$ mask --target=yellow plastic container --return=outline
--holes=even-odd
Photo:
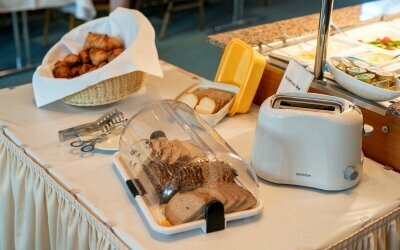
[[[266,65],[266,59],[260,54],[252,49],[251,46],[240,40],[241,39],[234,38],[229,43],[225,49],[215,78],[215,82],[230,84],[240,87],[240,89],[229,111],[229,116],[232,116],[237,113],[245,113],[249,111]]]

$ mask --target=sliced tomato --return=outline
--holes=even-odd
[[[392,40],[388,37],[383,37],[385,38],[381,39],[381,42],[385,44],[392,42]]]

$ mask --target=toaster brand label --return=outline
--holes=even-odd
[[[311,176],[310,174],[302,173],[296,173],[297,176],[312,177]]]

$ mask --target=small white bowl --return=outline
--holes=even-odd
[[[329,70],[336,82],[344,88],[366,99],[374,101],[386,101],[391,100],[400,96],[400,91],[389,90],[378,87],[372,85],[359,80],[353,77],[338,69],[332,64],[331,60],[336,58],[331,58],[327,60],[327,64],[329,68]],[[397,77],[395,80],[395,86],[400,90],[400,81]]]
[[[204,81],[199,83],[194,84],[187,89],[185,90],[176,97],[175,100],[179,101],[184,94],[191,93],[195,90],[199,88],[210,88],[222,90],[230,92],[234,94],[234,97],[221,109],[216,113],[209,115],[201,114],[195,111],[196,113],[212,127],[219,123],[228,113],[230,108],[232,105],[239,90],[239,87],[233,85],[227,84],[208,81]]]

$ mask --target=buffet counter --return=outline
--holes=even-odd
[[[310,15],[271,23],[234,31],[217,34],[209,36],[209,43],[223,48],[232,38],[239,38],[251,45],[266,58],[267,64],[254,100],[255,104],[260,105],[267,98],[276,92],[283,75],[289,59],[295,59],[288,54],[292,48],[306,46],[308,51],[314,53],[301,55],[311,62],[304,65],[309,71],[313,71],[313,58],[315,54],[315,41],[317,34],[319,14]],[[400,102],[399,98],[383,102],[379,102],[368,100],[348,91],[334,81],[332,77],[328,78],[326,85],[312,83],[310,92],[315,92],[338,96],[352,101],[361,108],[365,123],[372,125],[375,129],[373,135],[363,140],[363,151],[369,157],[400,172],[400,156],[397,152],[400,148],[398,141],[400,141]],[[356,46],[364,47],[369,40],[360,42],[360,38],[353,37],[362,37],[362,32],[370,32],[378,37],[384,33],[386,23],[395,33],[399,24],[400,10],[397,2],[389,0],[374,1],[359,5],[333,10],[332,18],[331,36],[329,40],[337,51],[340,43],[356,51]],[[399,73],[398,62],[394,71]],[[371,31],[369,27],[374,27],[377,31]],[[396,52],[388,51],[393,54]]]
[[[260,43],[268,43],[280,41],[288,43],[297,42],[301,39],[306,39],[315,38],[317,34],[319,18],[319,13],[318,13],[260,25],[242,29],[215,34],[208,37],[208,43],[222,48],[225,47],[232,38],[238,38],[251,45],[257,45]],[[332,14],[332,19],[335,25],[342,30],[345,30],[357,26],[383,20],[389,20],[400,16],[400,9],[396,5],[396,1],[390,0],[388,1],[375,1],[368,3],[343,8],[334,10]]]
[[[400,249],[400,195],[400,175],[367,158],[364,162],[364,174],[359,184],[353,188],[340,192],[325,192],[307,188],[274,184],[260,180],[258,198],[263,201],[264,207],[261,215],[228,223],[226,230],[205,235],[200,229],[171,236],[162,235],[152,231],[135,205],[124,185],[118,177],[112,162],[112,152],[97,150],[92,153],[83,153],[71,147],[68,142],[59,143],[57,132],[62,129],[94,120],[109,109],[118,108],[129,117],[147,104],[160,99],[172,99],[193,83],[203,80],[199,77],[184,71],[170,64],[162,62],[164,79],[150,76],[144,87],[130,97],[116,104],[97,107],[74,107],[58,101],[39,109],[34,106],[31,83],[16,88],[0,90],[0,222],[0,249],[93,249],[248,249]],[[258,108],[255,104],[248,113],[225,119],[214,128],[238,153],[248,160],[251,154]]]

